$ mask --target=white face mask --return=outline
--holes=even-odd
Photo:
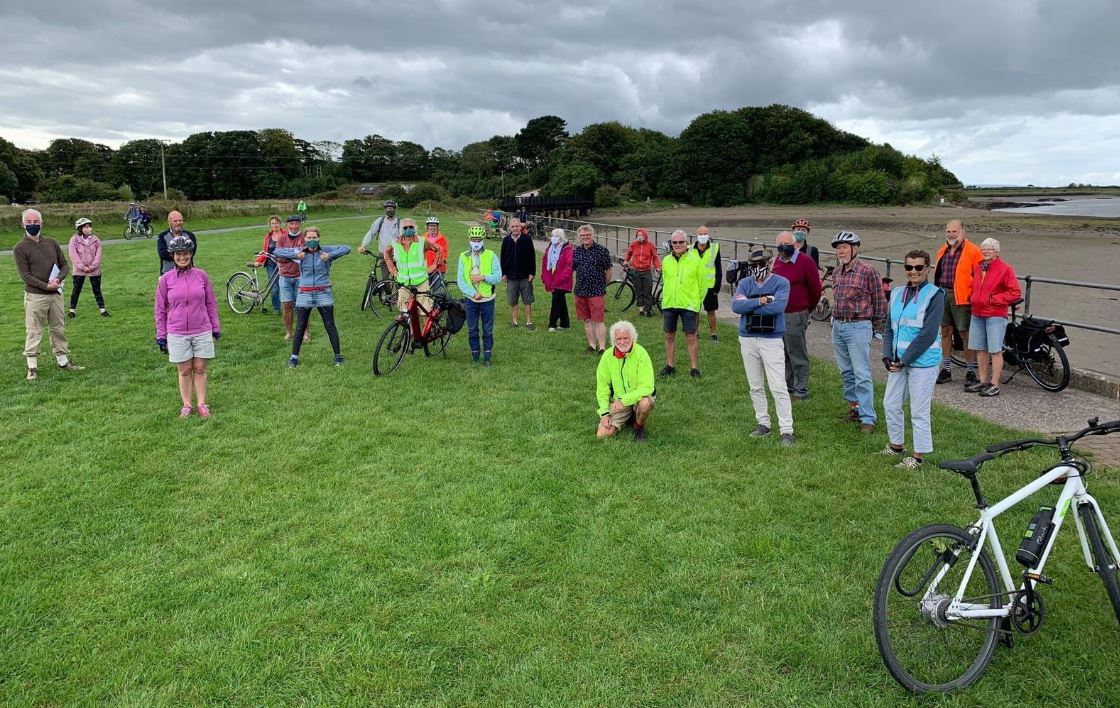
[[[469,244],[471,250],[477,252],[483,250],[484,243],[482,242],[470,241]]]
[[[560,237],[556,236],[552,236],[551,235],[550,240],[553,245],[558,245],[561,241]]]
[[[696,237],[697,242],[700,244],[707,244],[709,240],[709,235],[705,234],[698,234]]]

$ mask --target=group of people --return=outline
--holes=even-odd
[[[1014,270],[1001,258],[998,240],[970,243],[959,219],[946,225],[944,242],[933,259],[927,251],[913,250],[904,256],[905,284],[886,294],[877,270],[859,256],[863,241],[852,231],[840,231],[830,241],[839,262],[833,274],[832,342],[848,408],[841,419],[859,424],[861,432],[873,434],[877,422],[870,365],[872,341],[879,335],[888,379],[883,401],[889,442],[882,454],[902,458],[897,467],[916,470],[933,447],[929,413],[934,385],[951,381],[950,356],[954,336],[962,337],[969,347],[965,390],[990,398],[998,395],[1008,308],[1021,298]],[[498,254],[486,249],[483,227],[468,229],[468,248],[457,257],[456,279],[463,298],[472,361],[492,365],[495,288],[504,281],[513,326],[533,327],[534,281],[538,274],[551,299],[549,333],[570,327],[567,295],[573,294],[576,318],[583,323],[588,352],[599,355],[596,390],[601,436],[612,436],[628,425],[641,441],[656,399],[654,365],[630,321],[617,322],[607,331],[605,320],[605,291],[613,276],[612,255],[588,224],[578,227],[574,245],[558,227],[539,256],[520,219],[512,218]],[[756,419],[751,437],[765,437],[773,432],[766,389],[774,402],[781,446],[794,444],[792,401],[809,398],[809,364],[806,332],[822,291],[817,249],[809,245],[810,222],[802,218],[776,237],[773,248],[757,246],[726,275],[735,286],[730,308],[739,316],[740,351]],[[206,399],[207,366],[222,331],[209,275],[194,265],[198,241],[175,210],[156,242],[161,267],[154,303],[156,343],[178,369],[182,417],[211,415]],[[661,377],[675,374],[676,333],[684,330],[692,377],[700,378],[697,332],[701,311],[716,314],[723,260],[707,227],[699,227],[693,244],[683,229],[672,232],[663,257],[642,228],[622,259],[637,290],[639,316],[653,316],[652,271],[660,271],[665,362]],[[25,285],[26,355],[29,381],[38,378],[38,349],[46,328],[60,370],[82,370],[70,360],[61,295],[66,276],[73,275],[69,317],[74,317],[83,282],[88,277],[102,315],[108,317],[100,287],[101,249],[90,219],[78,219],[69,247],[73,271],[57,242],[41,234],[42,214],[31,208],[22,213],[25,236],[13,249],[17,270]],[[256,264],[280,271],[271,304],[282,316],[286,340],[291,341],[290,367],[298,367],[311,311],[318,309],[338,366],[344,363],[333,311],[332,263],[350,252],[349,245],[322,245],[318,227],[303,227],[299,214],[289,217],[282,229],[279,216],[272,216]],[[376,237],[385,275],[403,285],[398,304],[403,310],[414,292],[423,297],[443,284],[450,257],[437,217],[428,217],[423,235],[412,218],[396,218],[396,204],[389,200],[357,249],[365,254]],[[911,452],[906,453],[903,408],[909,400],[912,432]]]
[[[151,226],[152,216],[146,205],[130,202],[124,218],[131,228],[139,230],[146,229]]]

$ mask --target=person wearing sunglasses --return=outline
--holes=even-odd
[[[675,374],[676,334],[679,324],[684,330],[691,369],[689,374],[694,378],[700,378],[701,373],[698,367],[698,346],[697,331],[699,315],[704,295],[707,291],[708,281],[703,262],[695,250],[689,248],[688,236],[684,231],[677,229],[670,236],[670,253],[662,261],[662,298],[663,326],[667,363],[660,373],[663,377]]]
[[[904,470],[920,470],[925,456],[933,450],[930,411],[933,392],[937,379],[941,357],[939,334],[941,318],[945,305],[945,291],[927,282],[931,259],[927,251],[913,250],[905,255],[904,267],[907,285],[893,289],[890,297],[887,321],[884,329],[882,360],[889,374],[883,402],[889,441],[882,454],[889,457],[904,457],[895,467]],[[905,444],[904,403],[909,398],[912,433],[912,454],[904,456]]]
[[[415,220],[409,218],[405,218],[400,221],[400,237],[382,252],[386,266],[391,276],[400,284],[411,286],[421,293],[430,293],[429,274],[435,271],[440,255],[439,248],[427,240],[419,241]],[[398,306],[401,311],[406,310],[413,293],[407,288],[400,288],[398,292]],[[429,296],[422,295],[417,299],[425,309],[430,309],[432,305]],[[436,255],[430,266],[427,256],[427,251]]]

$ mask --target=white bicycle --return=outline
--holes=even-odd
[[[990,445],[986,452],[964,460],[941,461],[939,467],[957,472],[970,481],[981,518],[966,529],[950,525],[930,525],[914,531],[896,545],[886,560],[876,588],[873,620],[877,646],[888,671],[902,686],[915,693],[951,691],[972,684],[984,672],[999,641],[1011,647],[1014,631],[1027,636],[1040,630],[1046,612],[1037,586],[1054,582],[1042,572],[1068,512],[1072,509],[1086,564],[1101,578],[1118,621],[1120,617],[1120,586],[1117,579],[1120,552],[1096,500],[1088,492],[1084,483],[1091,466],[1071,453],[1071,444],[1085,436],[1120,432],[1120,420],[1102,424],[1095,417],[1083,431],[1053,439],[1025,439]],[[1057,446],[1062,460],[1032,482],[990,507],[981,492],[977,475],[982,465],[996,457],[1038,446]],[[994,525],[994,518],[1051,484],[1063,484],[1056,506],[1039,508],[1022,540],[1016,558],[1025,568],[1016,587]]]

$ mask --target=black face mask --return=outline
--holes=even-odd
[[[39,235],[41,230],[41,224],[28,224],[24,226],[26,233],[30,236],[35,237]]]
[[[778,245],[776,249],[780,255],[784,258],[790,258],[794,253],[796,249],[794,245],[790,244],[785,244],[781,245]]]

